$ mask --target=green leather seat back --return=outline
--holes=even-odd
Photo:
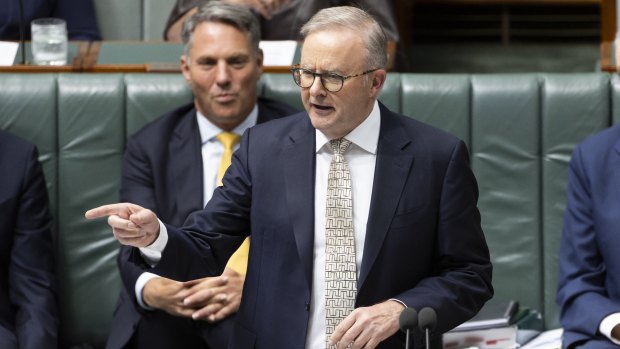
[[[193,98],[191,90],[183,78],[182,74],[127,74],[125,78],[127,100],[126,105],[126,135],[129,136],[136,132],[145,124],[156,119],[168,111],[187,103],[191,102]]]
[[[118,202],[120,165],[125,141],[124,108],[125,104],[123,76],[118,74],[64,74],[58,76],[58,94],[59,212],[58,266],[60,281],[61,328],[64,345],[87,343],[100,347],[104,345],[110,325],[120,288],[120,281],[115,262],[118,246],[105,219],[88,221],[83,217],[86,210],[104,204]]]
[[[541,130],[542,148],[542,230],[544,234],[541,236],[543,244],[544,303],[543,308],[546,328],[559,328],[559,310],[555,301],[557,286],[559,243],[563,222],[563,214],[566,200],[567,166],[574,147],[586,137],[603,129],[610,125],[611,105],[609,76],[605,74],[581,74],[577,75],[557,74],[549,74],[541,79],[543,90]]]
[[[395,112],[401,113],[402,111],[401,78],[401,74],[388,74],[380,95],[378,100],[391,110]]]
[[[469,76],[452,74],[445,75],[409,74],[402,74],[401,79],[401,89],[397,95],[401,97],[402,113],[451,133],[464,140],[467,145],[471,147],[471,106],[470,102],[471,92]]]
[[[259,83],[258,91],[259,95],[286,103],[296,108],[300,111],[304,110],[300,95],[300,88],[295,83],[291,74],[287,73],[285,74],[263,74]]]
[[[541,204],[540,185],[541,168],[539,155],[540,143],[540,95],[537,75],[481,75],[472,77],[471,135],[472,166],[477,178],[480,192],[479,207],[482,214],[482,222],[494,265],[493,282],[496,292],[496,297],[519,300],[520,304],[539,310],[542,303]]]

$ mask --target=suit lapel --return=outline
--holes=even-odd
[[[174,183],[178,213],[185,215],[203,207],[203,178],[202,163],[201,144],[199,131],[196,119],[196,110],[192,108],[175,129],[172,136],[169,147],[169,157],[173,173]]]
[[[288,146],[283,150],[284,172],[287,205],[289,209],[290,217],[300,259],[309,288],[312,284],[312,275],[314,240],[314,196],[315,152],[315,133],[306,115],[303,124],[291,133]]]
[[[412,141],[406,135],[396,116],[380,103],[381,117],[381,126],[377,152],[377,156],[371,201],[366,234],[363,257],[358,284],[358,291],[363,285],[365,280],[369,273],[380,250],[392,219],[395,213],[404,186],[410,173],[415,158],[406,149]]]

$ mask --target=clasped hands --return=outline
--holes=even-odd
[[[165,311],[171,315],[189,318],[196,320],[205,320],[209,322],[217,322],[236,312],[239,308],[244,280],[244,276],[227,267],[221,276],[198,279],[185,282],[181,282],[161,277],[151,279],[144,285],[142,296],[145,303],[150,307]]]
[[[227,267],[223,274],[217,277],[211,277],[182,282],[161,277],[153,278],[146,283],[143,289],[143,299],[148,306],[165,311],[176,316],[190,317],[196,320],[218,321],[237,311],[239,307],[244,280],[244,276]],[[118,203],[98,207],[85,212],[85,217],[89,219],[108,217],[108,223],[112,228],[114,236],[121,244],[140,248],[151,245],[158,237],[160,229],[159,221],[154,212],[141,206],[129,203]]]

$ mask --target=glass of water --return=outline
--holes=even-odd
[[[65,20],[57,18],[40,18],[32,21],[31,26],[32,52],[35,65],[65,65],[67,62],[67,33]]]

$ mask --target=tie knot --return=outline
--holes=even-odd
[[[229,132],[222,132],[216,136],[216,138],[219,142],[223,144],[224,148],[230,150],[232,149],[234,145],[238,143],[240,139],[240,136],[236,134]]]
[[[351,144],[351,143],[353,143],[345,138],[340,138],[336,139],[330,140],[330,144],[334,155],[341,156],[343,155]]]

